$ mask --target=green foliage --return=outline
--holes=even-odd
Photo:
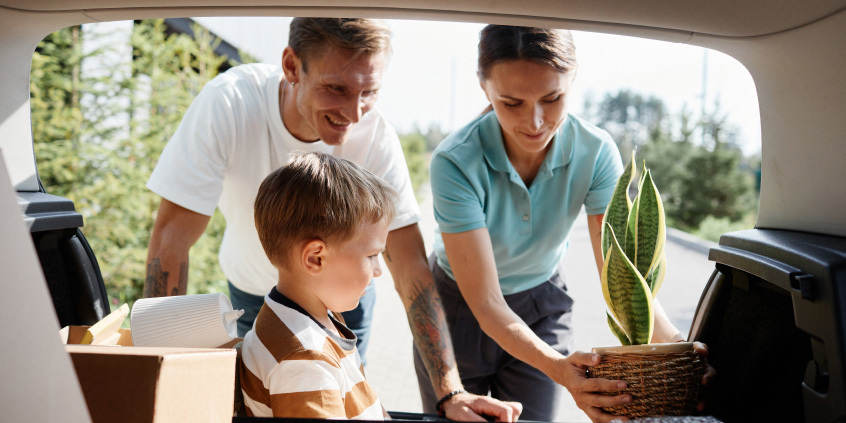
[[[623,345],[637,345],[649,343],[653,333],[654,310],[652,301],[663,281],[666,259],[664,252],[666,237],[665,216],[660,194],[644,161],[638,188],[638,193],[633,201],[629,201],[628,188],[635,170],[635,157],[633,152],[630,161],[619,179],[612,198],[604,214],[601,239],[604,262],[601,274],[601,285],[603,294],[610,312],[607,319],[609,327]]]
[[[133,60],[130,65],[110,44],[83,54],[82,42],[96,44],[96,38],[115,34],[82,33],[80,27],[67,28],[50,35],[41,42],[33,57],[31,80],[32,124],[39,175],[47,192],[72,199],[86,222],[83,230],[97,256],[107,290],[114,303],[132,302],[141,296],[146,269],[147,245],[160,198],[144,187],[165,145],[177,127],[185,111],[204,84],[216,75],[225,59],[214,54],[215,43],[208,31],[198,25],[194,26],[195,38],[182,34],[166,34],[164,20],[137,21],[129,35]],[[225,224],[220,213],[215,213],[206,232],[191,250],[189,293],[226,291],[226,281],[217,263],[217,253]],[[96,64],[96,70],[83,72],[85,61]]]
[[[428,170],[429,154],[427,150],[427,141],[423,134],[419,132],[411,132],[413,133],[401,134],[399,136],[403,151],[407,164],[412,185],[415,193],[419,192],[420,186],[428,181]]]
[[[668,130],[668,116],[666,108],[662,100],[653,96],[647,97],[629,90],[622,90],[616,93],[606,93],[602,101],[595,106],[589,98],[585,103],[585,109],[588,116],[592,116],[594,121],[599,122],[599,126],[608,131],[617,144],[623,157],[628,157],[633,150],[657,138],[664,136]]]
[[[54,193],[64,196],[76,185],[78,174],[89,164],[79,155],[67,155],[66,151],[79,151],[81,133],[84,129],[82,113],[79,106],[79,97],[88,81],[81,81],[79,76],[83,56],[81,51],[80,26],[63,29],[51,34],[40,43],[33,55],[31,83],[32,126],[33,138],[40,141],[34,145],[36,156],[43,159],[48,163],[40,169],[40,177],[44,184],[59,187]],[[84,157],[92,155],[85,151],[80,155]]]
[[[719,242],[720,237],[725,233],[754,228],[757,215],[754,211],[747,213],[741,220],[733,221],[728,218],[718,218],[711,216],[706,217],[701,223],[697,229],[691,233],[700,238],[709,240],[715,242]]]
[[[711,152],[702,147],[696,147],[685,161],[685,171],[678,174],[677,190],[668,201],[667,213],[679,229],[690,231],[695,230],[707,217],[726,218],[733,222],[743,217],[750,209],[750,196],[752,189],[751,176],[738,172],[741,157],[737,151],[719,148]]]
[[[438,124],[433,124],[424,132],[416,127],[411,132],[399,134],[400,141],[407,164],[412,185],[415,193],[418,193],[417,198],[420,202],[419,190],[422,185],[428,182],[429,178],[428,174],[428,170],[431,153],[437,146],[447,135],[440,128]]]
[[[661,186],[668,225],[689,232],[695,231],[707,217],[724,218],[731,222],[738,221],[757,207],[756,175],[760,165],[748,162],[735,142],[735,130],[720,110],[719,103],[715,104],[713,110],[697,122],[685,108],[675,117],[668,114],[662,101],[624,90],[614,94],[607,94],[598,105],[586,102],[587,117],[612,135],[625,157],[635,146],[644,159],[650,163],[656,185]],[[702,134],[701,143],[694,142],[694,134]]]
[[[626,167],[621,175],[618,179],[614,192],[604,214],[604,222],[609,224],[612,229],[616,228],[619,233],[616,238],[623,240],[623,245],[626,245],[625,239],[630,235],[627,231],[628,227],[629,212],[632,206],[632,202],[629,196],[629,189],[631,182],[634,177],[636,168],[634,161],[634,155],[632,155],[632,159]],[[604,257],[611,246],[614,236],[612,232],[605,230],[605,225],[603,225],[601,240],[602,255]]]
[[[653,319],[654,313],[652,295],[644,279],[623,251],[617,240],[612,235],[612,243],[606,256],[602,274],[602,287],[606,302],[613,315],[608,321],[610,329],[620,340],[623,345],[640,345],[649,343],[654,330]],[[609,232],[614,232],[607,223],[605,226]]]
[[[426,131],[424,135],[420,130],[415,131],[422,134],[426,141],[427,151],[432,151],[447,137],[448,133],[442,131],[442,130],[438,124],[431,124]]]

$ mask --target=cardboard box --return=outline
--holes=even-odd
[[[238,340],[220,348],[183,348],[137,347],[131,346],[131,332],[122,328],[119,346],[74,345],[81,339],[87,327],[71,326],[60,331],[66,350],[70,355],[93,422],[129,422],[150,423],[187,422],[231,422],[233,413],[236,353],[231,347]]]

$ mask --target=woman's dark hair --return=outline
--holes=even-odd
[[[481,31],[478,49],[478,75],[481,81],[487,79],[492,66],[501,62],[513,60],[527,60],[552,67],[562,73],[569,73],[575,71],[577,67],[575,47],[570,30],[498,25],[488,25]]]

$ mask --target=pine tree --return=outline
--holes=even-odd
[[[725,218],[731,221],[738,221],[754,209],[752,175],[741,170],[743,154],[734,141],[734,130],[728,125],[726,116],[717,107],[700,123],[706,135],[704,145],[697,146],[684,161],[684,171],[678,174],[678,187],[671,200],[673,207],[667,207],[667,215],[682,229],[691,231],[697,229],[706,217]]]
[[[73,27],[52,33],[40,43],[33,57],[31,88],[33,135],[40,177],[47,192],[72,199],[86,222],[83,231],[98,259],[108,294],[116,302],[133,302],[142,295],[148,241],[160,198],[144,187],[161,152],[193,99],[207,81],[213,78],[226,59],[213,53],[216,43],[209,32],[198,25],[194,26],[194,38],[184,34],[168,34],[163,19],[136,22],[129,37],[131,53],[129,58],[116,53],[108,44],[83,53],[84,42],[93,42],[93,37],[110,35]],[[225,278],[219,268],[216,255],[224,227],[223,217],[216,213],[204,235],[192,249],[189,293],[225,291]],[[84,63],[97,63],[96,70],[86,73]]]
[[[735,131],[716,103],[712,112],[696,123],[684,107],[675,120],[666,113],[666,108],[661,100],[653,97],[648,98],[625,89],[614,94],[606,94],[598,106],[586,101],[586,109],[593,122],[610,133],[619,146],[622,156],[627,158],[633,148],[639,148],[638,156],[647,161],[656,185],[662,192],[668,225],[687,231],[696,231],[706,218],[727,219],[732,223],[739,220],[755,209],[756,198],[752,188],[752,169],[743,164],[743,155],[735,140]],[[694,142],[694,135],[700,131],[706,135],[701,145]]]

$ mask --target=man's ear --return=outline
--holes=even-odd
[[[316,239],[307,242],[303,245],[300,256],[300,262],[303,268],[309,273],[315,276],[320,273],[324,266],[327,251],[326,244],[321,240]]]
[[[300,73],[302,72],[302,65],[300,57],[296,53],[289,45],[283,50],[282,57],[282,68],[287,82],[295,84],[299,82]]]

